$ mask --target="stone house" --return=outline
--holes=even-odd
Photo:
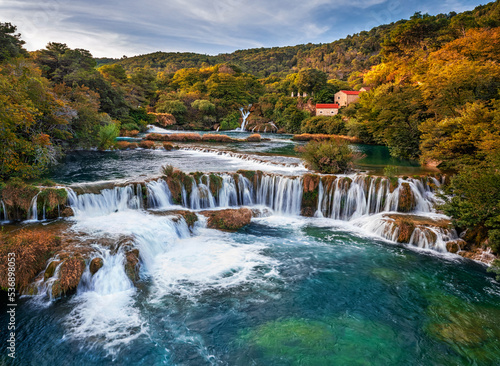
[[[341,90],[335,94],[334,100],[340,107],[344,107],[350,104],[351,103],[356,102],[359,98],[359,94],[363,91],[351,91]]]
[[[316,116],[333,116],[337,114],[338,114],[339,108],[339,104],[335,104],[331,103],[329,104],[316,104]]]

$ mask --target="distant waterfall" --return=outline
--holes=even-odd
[[[249,104],[246,111],[245,111],[243,107],[240,108],[240,110],[242,117],[242,122],[240,127],[235,130],[237,131],[246,131],[246,129],[245,129],[248,116],[250,115],[250,109],[252,105],[253,104]]]
[[[8,222],[9,220],[7,209],[5,204],[2,199],[1,201],[0,199],[0,202],[2,206],[3,216],[3,220],[1,221],[5,222]]]

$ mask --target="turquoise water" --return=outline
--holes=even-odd
[[[254,219],[252,224],[237,233],[226,233],[205,229],[181,239],[165,238],[169,249],[158,255],[152,271],[143,271],[136,290],[123,290],[125,298],[108,295],[87,299],[82,294],[47,304],[32,298],[21,298],[18,310],[17,360],[12,363],[2,351],[0,362],[16,365],[264,365],[497,365],[500,358],[500,287],[481,265],[454,257],[439,257],[429,252],[420,252],[364,236],[346,224],[329,220],[277,217]],[[113,214],[104,218],[106,230],[120,222],[128,228],[125,216]],[[107,323],[98,314],[112,312],[124,315]],[[1,308],[0,329],[6,329],[5,308]],[[137,213],[131,220],[152,220],[149,215]],[[97,222],[79,223],[94,228]],[[5,332],[0,339],[5,345]]]

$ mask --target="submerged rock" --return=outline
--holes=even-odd
[[[199,213],[207,217],[207,227],[227,231],[236,231],[249,224],[251,220],[252,216],[252,211],[248,208],[242,208],[238,209],[229,209],[213,211],[203,211]]]

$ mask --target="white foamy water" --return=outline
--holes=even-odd
[[[102,347],[110,354],[116,354],[118,350],[147,332],[147,327],[145,322],[141,317],[139,310],[135,306],[134,296],[136,292],[134,285],[127,276],[124,269],[125,255],[121,252],[112,256],[108,250],[102,250],[103,267],[92,277],[90,273],[88,267],[83,275],[75,297],[70,301],[76,305],[64,321],[67,328],[67,337],[84,342],[80,347]]]
[[[182,296],[194,301],[205,292],[211,290],[222,291],[248,283],[253,284],[267,282],[267,275],[271,272],[275,273],[274,268],[278,262],[260,253],[267,247],[261,244],[243,244],[235,242],[229,234],[210,229],[200,229],[198,236],[181,239],[167,250],[155,257],[153,261],[147,266],[147,272],[152,277],[155,288],[153,298],[158,299],[166,295]],[[157,245],[152,241],[139,243],[140,248]]]

